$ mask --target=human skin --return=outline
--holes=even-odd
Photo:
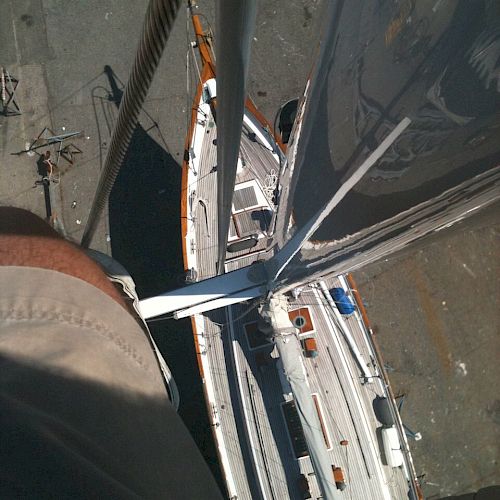
[[[47,269],[57,271],[80,279],[96,287],[111,297],[128,311],[129,309],[123,297],[107,277],[98,264],[91,259],[76,245],[62,238],[52,227],[39,217],[26,210],[12,207],[0,207],[0,266],[23,266]]]

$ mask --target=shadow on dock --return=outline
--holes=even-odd
[[[181,243],[180,207],[181,168],[172,156],[150,136],[139,123],[135,130],[119,175],[116,181],[109,200],[109,221],[113,257],[127,269],[135,281],[139,296],[144,298],[184,284],[184,277]],[[152,334],[173,373],[180,392],[181,401],[179,413],[196,442],[221,488],[223,484],[208,421],[201,382],[199,375],[190,321],[186,320],[176,321],[169,319],[149,322]],[[106,66],[105,71],[110,81],[109,100],[118,106],[121,99],[122,93],[111,69]]]

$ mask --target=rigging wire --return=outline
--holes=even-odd
[[[194,46],[193,43],[189,42],[189,47],[191,54],[196,70],[196,72],[198,76],[198,80],[200,84],[202,84],[201,73],[196,55],[194,50]]]
[[[212,40],[213,39],[214,33],[214,31],[206,15],[201,13],[196,14],[203,19],[208,27],[208,34],[207,39],[209,36]],[[216,54],[212,53],[212,56],[215,62],[215,55]]]
[[[186,51],[186,115],[186,131],[189,131],[191,118],[189,111],[190,107],[192,104],[190,99],[191,95],[191,84],[190,61],[190,52],[189,48],[190,44],[190,16],[189,3],[186,9],[187,13],[186,20],[186,46],[188,47]]]
[[[259,306],[258,300],[257,302],[250,304],[246,310],[232,321],[233,323],[239,320],[248,314]],[[174,314],[169,314],[165,315],[146,319],[147,323],[172,319],[176,319],[175,318]],[[222,328],[226,328],[230,323],[229,321],[221,323],[215,321],[211,321],[211,323]],[[233,307],[232,305],[227,307]]]

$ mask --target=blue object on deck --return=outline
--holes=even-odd
[[[346,294],[343,288],[333,288],[330,292],[340,313],[344,315],[349,315],[353,313],[355,309],[355,307],[350,299]]]

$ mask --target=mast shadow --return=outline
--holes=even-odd
[[[181,168],[169,153],[150,137],[143,127],[138,125],[135,130],[120,172],[113,188],[109,202],[109,219],[113,257],[125,266],[136,282],[139,297],[146,297],[164,292],[168,287],[180,286],[184,275],[181,242],[180,208]]]
[[[139,123],[134,132],[121,169],[109,198],[109,220],[112,256],[126,268],[135,281],[139,297],[147,297],[184,284],[184,274],[181,241],[180,201],[181,183],[181,167],[171,155],[149,135]],[[179,413],[203,455],[220,487],[224,488],[208,421],[201,382],[198,369],[190,320],[162,320],[149,322],[150,330],[159,348],[172,371],[180,392],[180,402]],[[110,68],[106,66],[105,71],[110,81],[110,91],[109,100],[119,106],[122,94]]]
[[[249,454],[258,454],[264,465],[258,475],[255,466],[247,468],[247,472],[253,471],[253,483],[263,482],[271,492],[282,479],[274,477],[273,471],[276,467],[275,459],[282,465],[289,497],[296,498],[298,494],[297,485],[300,475],[300,467],[294,455],[291,441],[288,432],[282,406],[285,402],[276,360],[272,355],[274,345],[265,340],[264,336],[257,329],[250,334],[245,325],[257,324],[259,317],[254,307],[247,304],[239,307],[253,309],[240,320],[235,321],[233,329],[236,344],[246,360],[246,364],[237,369],[234,360],[236,354],[229,335],[223,335],[225,360],[232,360],[226,364],[235,417],[243,423],[248,419],[256,424],[252,424],[253,438],[249,438],[247,429],[242,424],[238,428],[242,443],[246,443]],[[243,411],[236,370],[239,372],[240,382],[246,395],[246,410]],[[278,458],[270,451],[275,445]],[[236,313],[241,313],[241,309],[235,309]]]
[[[269,420],[270,429],[273,436],[281,463],[284,464],[283,470],[285,474],[287,487],[290,498],[296,498],[298,494],[297,486],[301,473],[297,458],[294,456],[291,438],[288,433],[283,406],[285,400],[278,371],[279,369],[277,360],[272,357],[273,345],[260,350],[262,357],[268,360],[264,363],[257,362],[257,356],[245,350],[245,355],[253,376],[258,386],[258,390],[261,394],[264,407],[267,411]]]

